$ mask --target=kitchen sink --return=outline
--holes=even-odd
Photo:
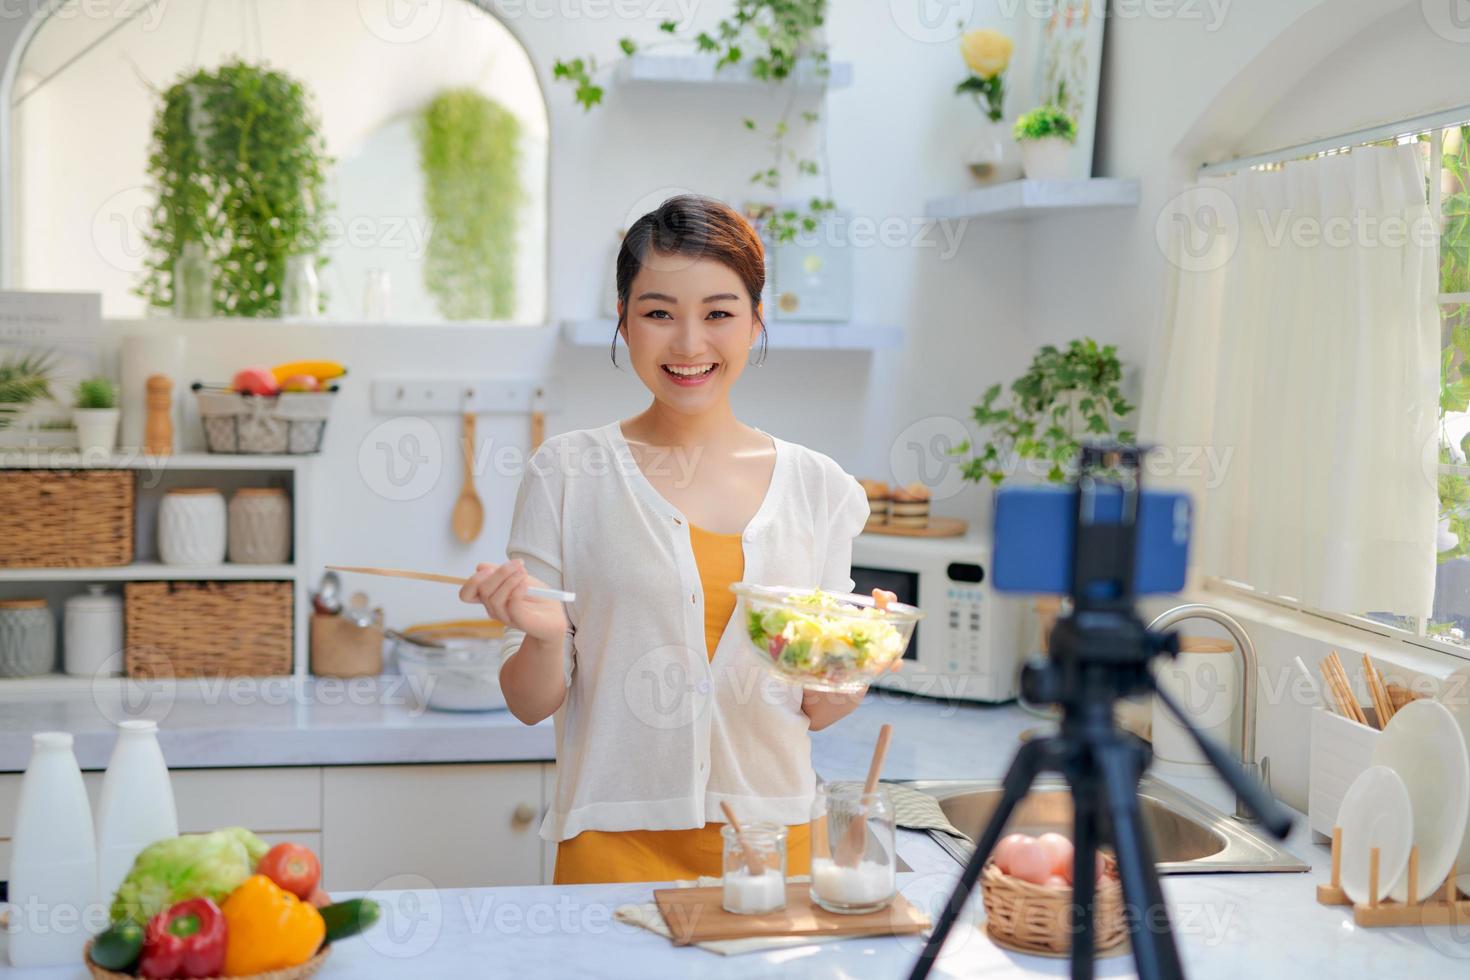
[[[1159,874],[1305,872],[1309,866],[1279,846],[1254,825],[1243,823],[1152,776],[1144,775],[1139,788],[1143,824],[1152,844]],[[903,784],[935,797],[951,824],[975,838],[980,835],[1002,797],[1001,780],[975,781],[928,780]],[[1039,779],[1009,819],[1006,831],[1036,835],[1050,830],[1072,836],[1073,804],[1066,783],[1059,778]],[[943,832],[930,831],[936,842],[961,864],[968,863],[974,846]]]

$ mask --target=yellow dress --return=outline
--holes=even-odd
[[[718,877],[723,873],[722,822],[711,822],[700,828],[673,830],[585,831],[558,844],[553,883],[558,884],[658,881],[692,879],[702,875]],[[710,532],[690,524],[691,541],[705,599],[704,620],[707,655],[711,657],[735,608],[736,597],[727,587],[743,577],[744,563],[741,535]],[[787,827],[788,875],[810,873],[809,823]]]

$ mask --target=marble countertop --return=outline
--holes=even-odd
[[[342,943],[317,977],[490,976],[619,978],[792,976],[830,978],[905,977],[921,945],[912,937],[840,940],[730,957],[672,945],[665,939],[613,919],[619,905],[650,901],[654,883],[623,885],[545,886],[375,893],[384,908],[384,922],[363,937]],[[1226,980],[1342,976],[1461,976],[1470,962],[1470,936],[1448,928],[1360,929],[1347,909],[1315,904],[1315,885],[1328,877],[1328,852],[1312,842],[1302,818],[1285,846],[1312,867],[1310,873],[1166,876],[1162,883],[1188,976]],[[436,761],[479,744],[475,759],[549,758],[550,727],[522,727],[503,712],[472,717],[308,703],[253,714],[238,706],[208,710],[178,700],[162,720],[166,754],[201,764],[329,764],[400,751],[407,761]],[[1038,723],[1017,708],[946,704],[875,691],[849,719],[813,736],[816,767],[829,779],[862,778],[878,727],[889,721],[895,728],[885,779],[996,779],[1006,771],[1021,731]],[[932,976],[1066,976],[1066,962],[1002,951],[974,927],[981,911],[977,895]],[[105,751],[106,719],[93,709],[49,702],[26,706],[19,721],[9,705],[0,705],[0,760],[10,763],[21,734],[43,726],[78,731],[81,754]],[[934,917],[961,870],[926,834],[900,831],[900,856],[912,870],[898,876],[903,894]],[[1223,811],[1233,806],[1227,790],[1213,778],[1155,766],[1157,774]],[[85,977],[79,968],[19,972],[0,968],[0,977],[35,980]],[[1098,976],[1133,976],[1132,960],[1125,956],[1100,961]]]

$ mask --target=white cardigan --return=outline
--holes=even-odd
[[[738,617],[733,615],[710,661],[705,653],[703,596],[686,518],[656,490],[640,470],[616,421],[600,428],[571,431],[548,439],[533,456],[518,491],[506,552],[537,578],[578,595],[566,608],[571,628],[563,652],[568,692],[555,717],[557,786],[539,834],[546,840],[565,840],[585,830],[686,829],[720,819],[719,804],[728,800],[742,819],[794,824],[810,819],[814,792],[807,718],[801,709],[802,689],[772,676],[755,660]],[[870,511],[858,482],[828,456],[772,436],[777,456],[767,494],[743,533],[744,580],[763,584],[851,591],[851,548]],[[512,628],[506,630],[505,656],[518,649],[525,634]]]

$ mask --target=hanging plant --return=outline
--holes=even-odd
[[[803,61],[808,59],[824,94],[830,71],[828,48],[818,35],[825,22],[827,0],[735,0],[733,12],[708,31],[700,31],[691,39],[671,39],[646,46],[649,51],[672,44],[692,44],[695,51],[716,55],[716,70],[748,64],[752,78],[779,85],[789,79]],[[793,87],[781,116],[768,133],[769,164],[752,173],[749,183],[771,190],[776,201],[783,200],[783,186],[787,176],[824,177],[824,194],[810,197],[803,209],[780,207],[761,210],[760,229],[774,243],[790,243],[800,231],[814,232],[825,213],[834,210],[824,134],[818,133],[822,162],[799,155],[788,147],[796,91]],[[599,65],[594,55],[555,61],[552,76],[573,86],[576,100],[588,111],[601,102],[605,90],[594,79],[618,60]],[[799,114],[800,122],[808,128],[826,124],[818,111],[804,111]],[[631,37],[619,39],[621,57],[631,56],[641,49]],[[680,29],[675,21],[665,20],[658,28],[667,35],[677,35]],[[749,132],[761,131],[754,119],[744,118],[741,125]]]
[[[1082,438],[1132,443],[1134,434],[1117,426],[1134,409],[1122,395],[1120,387],[1122,372],[1115,347],[1086,338],[1072,341],[1064,351],[1048,344],[1039,349],[1027,371],[1010,385],[1010,404],[1000,405],[1002,385],[992,385],[973,409],[973,419],[990,434],[984,446],[962,465],[964,478],[1000,484],[1019,461],[1030,460],[1041,464],[1049,481],[1064,481],[1079,452]],[[950,451],[957,455],[972,453],[968,439]]]
[[[214,269],[213,310],[219,316],[270,317],[280,314],[280,287],[289,255],[309,255],[319,268],[327,263],[322,251],[327,204],[323,194],[328,158],[308,90],[287,74],[237,60],[182,77],[163,93],[153,129],[148,171],[157,194],[151,225],[143,233],[148,252],[145,276],[135,292],[157,308],[172,308],[174,295],[173,269],[187,242],[202,242]]]
[[[516,238],[518,212],[525,200],[519,174],[520,123],[516,116],[494,101],[469,88],[444,91],[431,101],[416,123],[430,232],[424,269],[425,285],[446,319],[503,319],[511,317],[515,303]]]

